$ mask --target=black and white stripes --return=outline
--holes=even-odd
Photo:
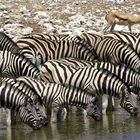
[[[13,85],[9,84],[8,83],[3,81],[4,82],[0,82],[0,107],[6,108],[14,110],[19,111],[20,117],[22,121],[26,123],[33,128],[36,129],[40,127],[42,126],[38,124],[41,124],[35,108],[33,105],[31,98],[22,93],[22,91],[18,90],[20,89],[14,87]]]
[[[12,53],[9,51],[0,51],[0,73],[6,75],[12,76],[13,77],[26,76],[30,76],[34,78],[40,79],[39,71],[37,67],[32,63],[22,56],[20,55],[16,55]]]

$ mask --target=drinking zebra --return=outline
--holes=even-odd
[[[140,74],[134,70],[130,68],[120,64],[121,65],[117,65],[107,62],[105,62],[101,61],[103,62],[96,61],[92,62],[83,60],[81,60],[74,58],[60,58],[62,59],[50,60],[46,63],[49,63],[54,66],[56,65],[60,65],[58,67],[60,66],[61,67],[64,63],[64,67],[66,64],[66,66],[70,66],[75,68],[78,67],[83,68],[88,66],[92,66],[94,68],[99,69],[103,69],[108,71],[116,75],[117,76],[131,88],[132,86],[132,90],[136,90],[135,91],[138,96],[139,99],[140,97],[139,93],[140,85]],[[55,67],[57,68],[57,66]]]
[[[117,97],[119,100],[120,98],[120,105],[124,108],[124,106],[121,101],[122,99],[122,95],[125,94],[128,96],[130,94],[128,90],[129,90],[128,86],[120,79],[115,75],[109,72],[102,69],[97,69],[90,66],[82,68],[78,68],[77,66],[76,68],[69,66],[71,65],[67,65],[51,60],[53,61],[48,61],[41,67],[40,72],[41,80],[45,82],[51,82],[58,83],[64,85],[70,85],[75,87],[79,87],[88,91],[88,92],[95,93],[100,97],[101,96],[104,94],[108,94],[106,95]],[[130,114],[137,114],[137,112],[130,102],[128,102],[129,105],[125,108]],[[125,102],[126,103],[127,105],[127,102]]]
[[[36,108],[37,113],[41,121],[42,125],[44,125],[48,124],[47,116],[46,116],[45,112],[45,108],[42,103],[42,101],[40,97],[33,88],[32,88],[25,83],[21,81],[17,81],[16,79],[10,78],[0,77],[0,81],[4,82],[2,81],[6,82],[11,85],[23,92],[23,94],[24,94],[30,97],[32,100]],[[10,117],[14,117],[16,116],[12,116]],[[15,121],[15,118],[11,118],[14,119]],[[12,113],[13,115],[13,110]]]
[[[34,129],[37,129],[41,127],[42,126],[41,123],[40,119],[37,114],[36,109],[34,105],[32,100],[21,91],[13,86],[14,85],[9,84],[6,82],[2,81],[1,83],[0,81],[0,107],[5,108],[11,109],[17,111],[19,114],[22,121]]]
[[[52,122],[56,122],[57,120],[56,116],[60,108],[64,108],[70,105],[71,106],[75,106],[80,107],[86,110],[87,114],[96,120],[101,120],[102,113],[101,112],[98,106],[98,100],[95,95],[89,93],[85,91],[75,87],[69,86],[64,86],[54,83],[46,83],[37,80],[30,77],[24,76],[25,77],[21,77],[17,78],[17,80],[22,81],[29,85],[31,87],[35,89],[38,93],[42,99],[44,104],[48,110],[49,109],[52,108],[52,115],[51,120]]]

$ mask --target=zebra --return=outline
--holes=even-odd
[[[125,91],[126,96],[127,95],[131,94],[130,93],[128,86],[120,79],[115,75],[107,71],[105,71],[101,69],[97,69],[90,66],[82,68],[76,68],[63,64],[55,62],[52,63],[48,61],[41,67],[40,72],[41,80],[44,82],[49,83],[47,82],[52,82],[64,85],[69,85],[83,89],[91,93],[93,93],[100,97],[104,94],[108,94],[109,96],[113,96],[118,98],[119,100],[120,98],[120,103],[121,107],[125,108],[131,115],[136,114],[137,114],[136,108],[132,106],[130,102],[128,103],[129,105],[124,107],[123,103],[121,101],[122,93],[123,95]]]
[[[52,34],[54,35],[50,34],[36,33],[38,34],[33,35],[33,37],[46,39],[49,40],[55,41],[59,42],[61,40],[61,36],[57,34],[57,35]]]
[[[104,38],[92,44],[91,42],[91,44],[93,49],[95,50],[99,60],[102,61],[108,61],[114,64],[116,63],[119,64],[121,63],[139,72],[140,72],[140,58],[139,56],[131,46],[126,43],[115,39],[108,38]],[[111,95],[109,101],[111,104]],[[91,37],[94,38],[94,36]],[[108,105],[111,106],[113,105]],[[109,110],[111,110],[110,108]],[[96,39],[96,36],[95,37]]]
[[[37,50],[37,49],[31,46],[29,47],[27,47],[19,48],[19,46],[16,52],[13,53],[16,54],[20,55],[24,57],[30,61],[38,68],[40,68],[41,64],[41,55]]]
[[[89,45],[96,53],[99,61],[108,61],[115,64],[116,63],[123,63],[123,64],[128,66],[136,70],[137,71],[139,71],[140,67],[140,59],[138,55],[132,47],[126,43],[115,39],[107,38],[102,37],[98,35],[87,33],[83,33],[77,37],[87,42]]]
[[[132,90],[134,89],[138,92],[140,88],[140,74],[132,69],[128,67],[127,67],[124,65],[118,64],[120,65],[111,64],[113,63],[108,62],[100,61],[102,62],[96,61],[92,62],[83,60],[81,60],[74,58],[60,58],[62,59],[50,60],[46,63],[51,63],[51,65],[59,65],[63,64],[67,66],[70,66],[75,68],[78,67],[83,68],[89,66],[91,66],[97,69],[103,69],[108,71],[116,75],[117,76],[127,84],[128,86],[133,87]],[[137,93],[139,98],[140,98],[140,97],[139,93]]]
[[[3,32],[0,32],[0,50],[3,51],[8,50],[6,51],[16,52],[18,48],[16,43],[9,37]]]
[[[37,114],[36,109],[33,103],[33,102],[30,97],[27,96],[21,91],[17,88],[16,89],[13,85],[6,83],[8,82],[1,81],[0,84],[0,107],[2,108],[6,108],[14,110],[16,110],[19,114],[22,121],[34,129],[38,129],[42,126],[41,123],[41,122]]]
[[[16,88],[17,88],[23,92],[23,94],[27,95],[28,96],[32,99],[37,111],[37,113],[41,121],[42,125],[44,125],[48,124],[47,116],[46,115],[44,109],[45,111],[45,107],[42,105],[42,101],[40,97],[36,92],[36,91],[29,86],[25,83],[21,81],[17,81],[16,79],[4,77],[0,77],[0,81],[2,81],[7,82],[7,83],[12,85]],[[14,117],[16,116],[12,116],[10,117]],[[14,118],[13,118],[14,120],[16,119]],[[13,111],[12,112],[14,115]]]
[[[88,61],[93,61],[94,59],[98,59],[96,54],[94,50],[86,43],[82,40],[79,40],[79,42],[77,42],[69,40],[62,40],[58,42],[57,41],[53,41],[42,38],[38,38],[33,36],[28,36],[30,37],[24,37],[20,39],[16,42],[19,47],[21,47],[21,48],[26,46],[27,47],[34,46],[38,51],[41,55],[41,64],[42,64],[51,59],[55,59],[69,57],[75,57],[81,59],[90,60]]]
[[[114,63],[122,63],[131,67],[134,69],[138,70],[140,66],[139,57],[137,53],[136,52],[138,52],[138,50],[135,52],[134,48],[132,48],[132,46],[124,42],[114,39],[102,37],[98,35],[94,34],[86,33],[82,33],[82,34],[78,36],[79,38],[77,39],[81,39],[88,42],[89,46],[93,46],[91,47],[96,51],[97,57],[98,57],[100,61],[108,61]],[[140,43],[139,42],[137,38],[136,44]],[[68,39],[71,37],[66,37],[68,38],[62,38],[64,39]],[[122,54],[124,55],[119,55]]]
[[[82,108],[86,110],[87,114],[97,121],[101,120],[102,118],[102,114],[98,106],[98,100],[96,96],[78,88],[70,86],[64,86],[59,84],[53,83],[45,83],[39,80],[31,78],[31,77],[24,76],[22,77],[17,78],[17,80],[22,81],[29,85],[31,87],[35,89],[42,99],[44,104],[47,109],[51,107],[52,109],[52,113],[51,120],[52,122],[56,122],[57,120],[56,115],[58,112],[60,108],[70,106],[68,105],[76,106]]]
[[[103,37],[99,35],[86,32],[83,32],[79,35],[74,36],[74,37],[69,35],[65,35],[60,38],[62,40],[72,40],[78,42],[78,40],[83,40],[87,42],[88,42],[88,43],[90,46],[95,45],[103,39]]]
[[[140,33],[132,32],[134,33],[130,33],[132,34],[138,38],[140,37]]]
[[[40,79],[39,69],[32,63],[25,58],[19,55],[16,55],[12,53],[9,51],[0,51],[0,73],[6,76],[16,77],[23,76],[30,76],[34,78]]]
[[[38,33],[34,35],[33,36],[33,37],[46,39],[49,40],[59,42],[64,40],[68,40],[72,41],[79,42],[79,40],[82,38],[78,38],[80,37],[76,35],[62,34],[48,34]]]
[[[3,32],[0,32],[0,50],[3,51],[9,51],[15,54],[18,54],[23,56],[29,60],[37,66],[39,67],[41,62],[40,58],[41,59],[40,53],[39,55],[38,51],[33,47],[31,45],[29,49],[29,47],[19,48],[17,44],[9,37]],[[34,55],[35,57],[33,58],[32,56]]]
[[[104,35],[105,39],[107,37],[116,39],[122,41],[126,42],[126,43],[131,45],[138,54],[140,57],[140,37],[138,38],[133,34],[132,33],[122,32],[110,32]]]
[[[137,100],[140,100],[140,95],[139,91],[140,87],[140,77],[139,73],[130,68],[120,64],[121,65],[115,65],[111,63],[107,62],[100,61],[102,62],[96,61],[92,62],[83,60],[81,60],[74,58],[62,58],[60,59],[54,60],[50,60],[46,63],[51,63],[51,65],[60,65],[64,64],[64,66],[67,65],[65,66],[70,66],[75,68],[78,67],[83,68],[89,66],[91,66],[97,69],[103,69],[108,71],[114,74],[120,78],[120,79],[124,81],[123,82],[129,86],[133,93],[137,95]],[[108,112],[112,107],[107,107]],[[44,76],[46,79],[44,80],[48,80],[47,79],[48,76],[45,77],[45,74]],[[48,81],[50,81],[49,78]],[[110,105],[109,103],[108,105]],[[53,71],[53,68],[52,69]]]

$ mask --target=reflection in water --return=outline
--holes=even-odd
[[[139,132],[140,128],[140,120],[139,116],[137,117],[130,117],[128,113],[117,105],[116,107],[116,111],[112,113],[104,114],[103,116],[103,120],[99,122],[94,121],[93,119],[89,117],[85,117],[82,113],[78,111],[74,112],[70,112],[66,119],[57,123],[51,123],[47,126],[42,127],[40,130],[33,130],[25,124],[19,122],[15,125],[8,127],[6,125],[5,114],[1,109],[0,112],[0,140],[26,140],[39,140],[37,139],[46,140],[94,140],[92,139],[99,140],[126,140],[124,139],[131,140],[139,140],[140,134]],[[138,103],[137,106],[139,105]]]

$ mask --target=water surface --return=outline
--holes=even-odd
[[[77,111],[75,112],[70,112],[66,119],[54,124],[50,123],[49,125],[43,127],[39,130],[33,130],[25,124],[24,124],[19,121],[16,125],[11,125],[13,126],[9,127],[6,125],[6,118],[5,113],[1,108],[0,113],[0,140],[140,140],[140,116],[135,117],[131,117],[131,116],[117,104],[116,109],[113,113],[104,114],[103,116],[103,120],[99,122],[94,121],[92,118],[88,117],[84,117],[83,114]],[[139,103],[137,103],[137,106],[139,106]]]

